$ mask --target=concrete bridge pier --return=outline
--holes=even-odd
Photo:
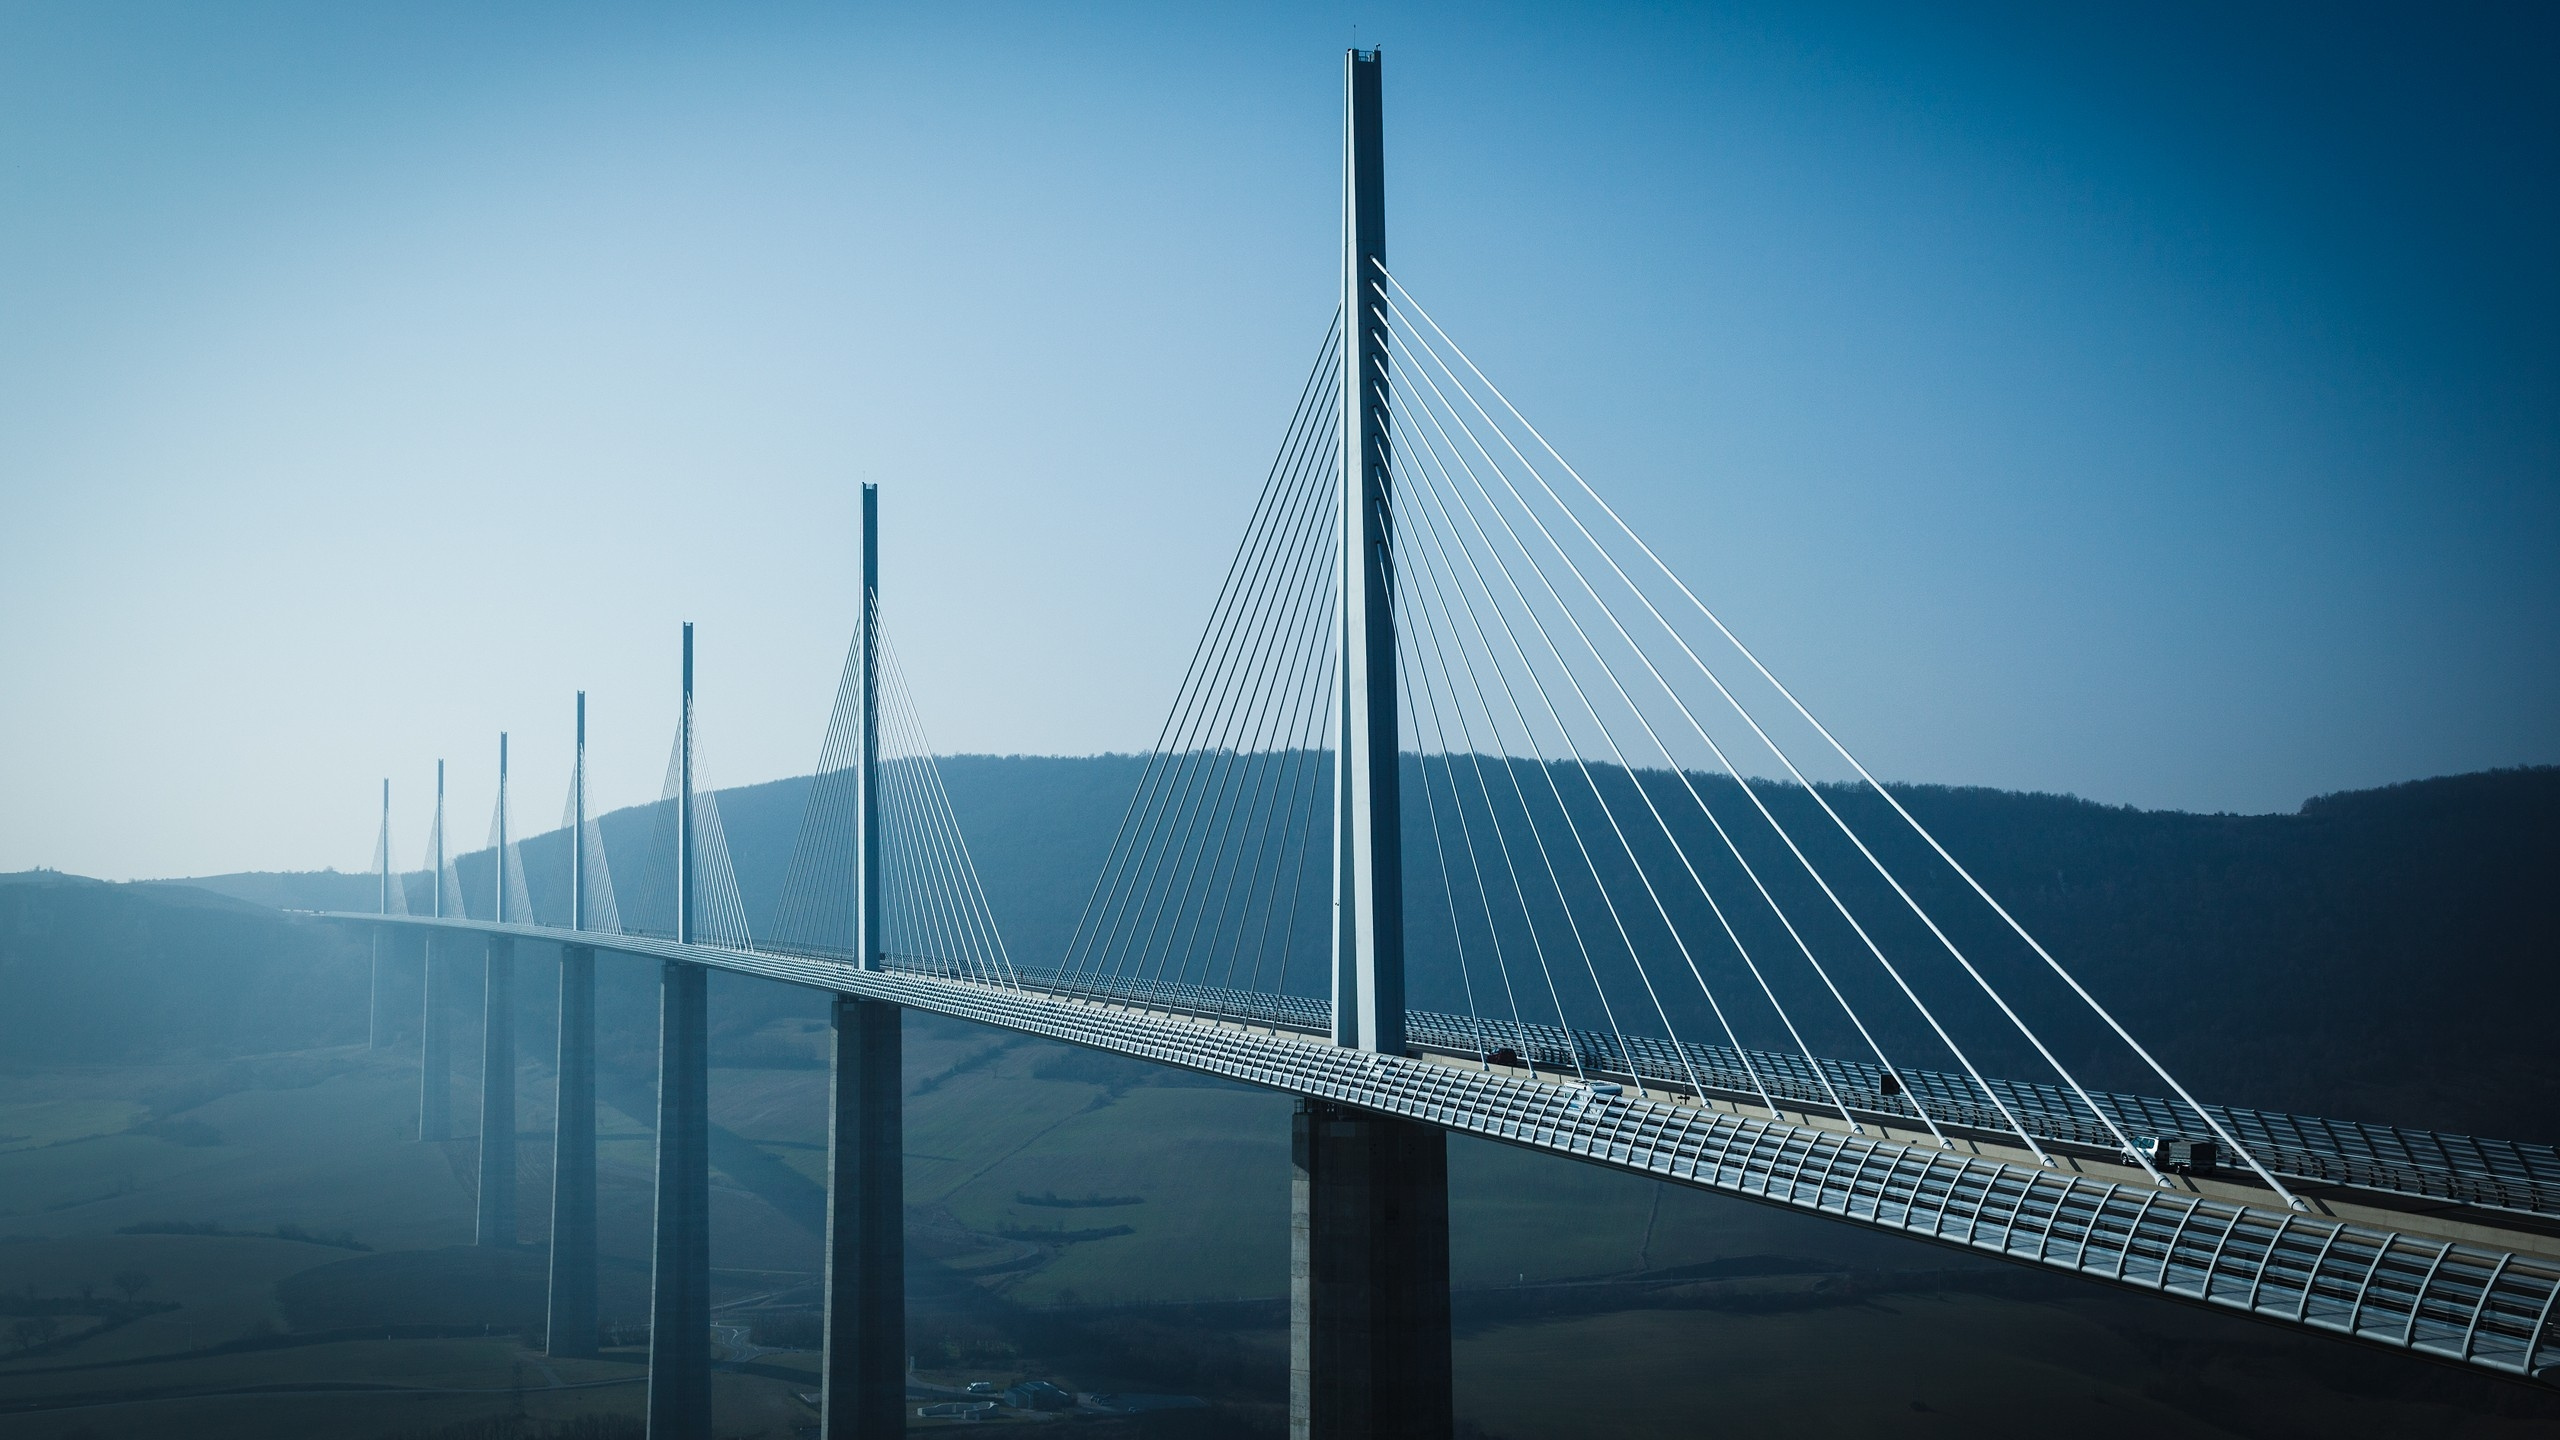
[[[479,1144],[479,1174],[475,1244],[485,1247],[511,1247],[516,1243],[517,1173],[516,1074],[514,1035],[514,942],[510,937],[492,936],[487,940]]]
[[[1453,1433],[1446,1144],[1437,1128],[1320,1101],[1301,1099],[1293,1123],[1290,1431],[1294,1440],[1447,1440]]]
[[[438,963],[438,946],[432,934],[423,939],[422,1021],[420,1049],[421,1084],[419,1114],[419,1138],[423,1141],[441,1141],[451,1138],[451,1036],[446,1017],[444,967]]]
[[[670,961],[663,963],[647,1428],[649,1440],[710,1440],[711,1415],[706,976],[699,966]]]
[[[556,1108],[546,1354],[567,1357],[593,1356],[599,1347],[596,1234],[596,1132],[595,1111],[594,948],[565,944],[561,950],[556,1077]]]
[[[825,1306],[820,1437],[824,1440],[872,1440],[905,1435],[901,1009],[893,1004],[839,995],[833,1006],[828,1204],[825,1244]]]

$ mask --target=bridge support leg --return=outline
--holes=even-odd
[[[420,1049],[421,1081],[418,1137],[423,1141],[441,1141],[451,1137],[451,1075],[450,1032],[445,1012],[443,967],[439,966],[436,939],[431,934],[423,942],[422,1021]]]
[[[1445,1136],[1437,1128],[1311,1100],[1300,1100],[1293,1125],[1290,1432],[1293,1440],[1446,1440],[1453,1432],[1446,1158]]]
[[[384,937],[380,927],[375,927],[371,939],[371,961],[368,1000],[368,1049],[380,1049],[382,1044],[382,980]]]
[[[705,971],[697,966],[670,961],[663,965],[647,1432],[650,1440],[708,1440],[711,1434],[708,1170],[707,1020]]]
[[[514,942],[510,937],[492,936],[487,942],[482,1063],[476,1244],[485,1247],[512,1247],[516,1243],[517,1177],[516,1071],[514,1036]]]
[[[594,988],[594,948],[567,944],[561,949],[556,1076],[555,1134],[546,1354],[565,1357],[593,1356],[598,1349]]]
[[[905,1434],[901,1009],[893,1004],[841,996],[834,1003],[820,1440],[880,1440]]]

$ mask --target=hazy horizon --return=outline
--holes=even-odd
[[[1989,3],[1923,17],[1886,6],[1542,9],[1401,5],[1207,13],[1180,7],[447,7],[412,13],[284,4],[15,7],[0,28],[0,503],[9,519],[0,644],[0,866],[121,877],[362,866],[390,775],[395,852],[415,857],[440,756],[456,835],[478,840],[507,729],[524,814],[559,803],[572,691],[587,689],[598,809],[654,796],[672,723],[676,626],[698,620],[705,781],[806,772],[850,629],[856,484],[881,483],[887,611],[935,741],[956,753],[1127,753],[1153,736],[1335,297],[1340,51],[1354,36],[1386,52],[1389,258],[1416,296],[1877,773],[2195,812],[2277,813],[2319,794],[2560,757],[2560,285],[2546,259],[2560,175],[2548,12],[2057,12]]]

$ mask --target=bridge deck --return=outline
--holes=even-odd
[[[2314,1188],[2341,1187],[2405,1201],[2449,1201],[2476,1209],[2515,1212],[2507,1223],[2542,1231],[2533,1216],[2546,1217],[2560,1233],[2560,1151],[2548,1146],[2216,1105],[2210,1111],[2278,1175]],[[1761,1085],[1777,1100],[1833,1114],[1832,1094],[1846,1098],[1853,1112],[1874,1123],[1920,1128],[1918,1107],[1908,1097],[1885,1093],[1883,1068],[1871,1062],[1823,1059],[1820,1072],[1802,1055],[1628,1037],[1416,1010],[1409,1015],[1408,1032],[1423,1047],[1470,1057],[1507,1047],[1552,1073],[1587,1072],[1690,1090],[1756,1107]],[[1281,1027],[1316,1036],[1330,1034],[1328,1004],[1316,998],[1161,981],[1056,976],[1026,969],[1021,978],[1028,988]],[[1999,1097],[2037,1140],[2093,1156],[2118,1153],[2114,1137],[2060,1086],[1993,1079]],[[1997,1142],[2013,1135],[1998,1111],[1967,1076],[1909,1069],[1901,1073],[1939,1122]],[[2201,1132],[2193,1117],[2161,1097],[2100,1092],[2093,1097],[2128,1135],[2153,1137]],[[892,955],[892,964],[968,979],[946,962]]]
[[[1603,1096],[1578,1083],[1432,1058],[1401,1058],[1348,1050],[1277,1025],[1145,1003],[1060,994],[912,970],[868,970],[827,958],[497,922],[330,912],[325,919],[568,941],[863,996],[1434,1124],[1446,1129],[1854,1223],[2544,1383],[2560,1383],[2560,1260],[2543,1234],[2499,1228],[2494,1212],[2390,1215],[2314,1196],[2308,1215],[2255,1204],[2247,1188],[2208,1182],[2186,1189],[2157,1188],[2127,1167],[2077,1157],[2040,1169],[1979,1140],[1951,1150],[1885,1133],[1851,1134],[1838,1122],[1780,1123],[1707,1098]]]

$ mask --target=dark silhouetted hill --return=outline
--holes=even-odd
[[[1931,786],[1898,786],[1896,793],[2161,1059],[2203,1093],[2231,1102],[2546,1141],[2560,1134],[2560,1053],[2547,1032],[2560,1001],[2560,772],[2546,767],[2456,776],[2316,798],[2291,815],[2201,815],[2106,806],[2062,796]],[[1027,964],[1055,963],[1082,909],[1142,763],[1138,758],[959,757],[942,762],[947,786],[1011,949]],[[2057,984],[1900,831],[1872,795],[1824,792],[1914,884],[1931,911],[1970,916],[1950,929],[2007,990]],[[721,792],[720,803],[751,922],[766,923],[796,836],[808,781],[798,778]],[[1444,899],[1418,865],[1408,871],[1416,1004],[1456,1004]],[[1857,904],[1889,917],[1897,901],[1869,879],[1799,789],[1773,787],[1770,800]],[[191,883],[272,903],[371,908],[371,877],[224,876]],[[2056,1001],[2050,1040],[2095,1083],[2157,1089],[2116,1064],[2123,1051]],[[618,884],[642,872],[651,817],[644,806],[603,821]],[[1816,914],[1820,900],[1772,849],[1759,857],[1783,901]],[[525,843],[536,899],[564,853],[555,834]],[[1925,953],[1934,942],[1913,926],[1881,928],[1894,953]],[[1719,814],[1743,803],[1729,781],[1699,781]],[[486,852],[461,862],[465,887],[487,884]],[[1993,1046],[1985,1060],[2017,1072],[2015,1055]],[[1670,788],[1671,776],[1647,775],[1648,789]]]
[[[20,1070],[51,1065],[239,1055],[363,1040],[368,977],[361,943],[330,926],[291,922],[268,907],[188,885],[112,884],[46,872],[0,876],[0,1065]]]

